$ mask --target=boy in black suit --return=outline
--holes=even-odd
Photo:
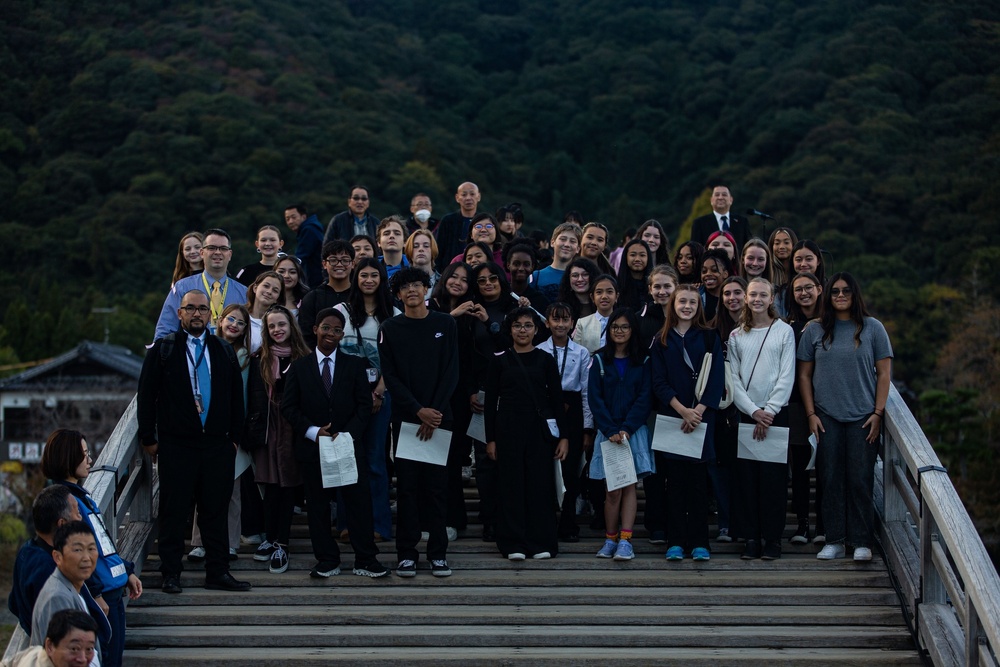
[[[325,308],[317,313],[313,329],[317,342],[314,354],[295,360],[287,371],[281,410],[296,432],[295,454],[303,475],[310,536],[318,563],[309,574],[314,578],[326,578],[340,574],[340,549],[331,534],[330,499],[335,489],[323,487],[319,456],[318,440],[320,436],[336,437],[346,430],[353,438],[358,479],[355,484],[340,487],[341,495],[347,507],[348,531],[355,554],[354,574],[375,578],[384,576],[389,572],[377,559],[378,549],[375,544],[367,455],[361,439],[374,405],[362,358],[337,352],[344,333],[345,320],[342,313],[334,308]]]

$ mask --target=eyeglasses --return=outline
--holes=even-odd
[[[363,196],[352,195],[350,200],[357,201],[368,201],[370,197],[361,195]]]
[[[493,274],[486,276],[481,276],[477,278],[477,283],[480,285],[484,285],[488,283],[492,284],[500,282],[498,276]]]
[[[494,225],[490,223],[482,224],[483,223],[478,223],[472,227],[477,231],[496,229]]]
[[[422,282],[411,282],[400,286],[399,290],[404,292],[413,290],[417,290],[425,287]]]
[[[344,333],[344,329],[341,327],[332,327],[328,325],[320,325],[318,328],[320,332],[325,333],[332,333],[336,335],[341,335]]]
[[[243,329],[246,325],[246,322],[242,320],[237,319],[232,316],[227,316],[226,321],[231,324],[235,325]]]
[[[846,296],[852,296],[852,290],[850,287],[840,288],[835,287],[830,290],[832,296],[837,296],[841,295]]]
[[[209,253],[222,252],[227,252],[231,250],[231,246],[222,246],[210,245],[206,245],[201,248]]]
[[[513,323],[511,326],[512,330],[523,331],[527,331],[531,330],[535,328],[535,324],[530,322],[525,323]]]
[[[328,264],[332,266],[343,265],[350,265],[353,261],[350,257],[343,258],[329,257],[324,261]]]
[[[85,459],[91,462],[93,462],[93,456],[89,449],[83,451]]]
[[[816,290],[816,285],[811,284],[796,286],[793,290],[794,293],[813,292]]]
[[[196,312],[200,314],[205,314],[210,312],[210,307],[205,305],[201,305],[197,306],[189,304],[190,305],[182,306],[180,309],[190,314]]]
[[[610,330],[613,332],[620,332],[622,333],[631,331],[631,326],[628,324],[620,324],[622,325],[615,324],[610,325]]]

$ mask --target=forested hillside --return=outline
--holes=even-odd
[[[526,204],[528,227],[549,227],[571,208],[618,231],[654,216],[675,236],[713,178],[729,182],[739,211],[753,205],[822,244],[833,267],[858,273],[877,315],[888,324],[896,350],[895,375],[919,392],[934,388],[923,417],[969,478],[994,468],[967,464],[992,456],[997,417],[998,313],[993,278],[999,266],[1000,154],[1000,7],[988,1],[858,0],[725,2],[550,0],[280,2],[272,0],[214,2],[5,0],[0,6],[0,234],[9,259],[0,279],[0,312],[5,313],[2,364],[61,353],[83,336],[100,339],[104,320],[90,308],[116,306],[110,338],[137,349],[147,340],[169,280],[177,240],[184,231],[223,225],[236,236],[235,266],[253,261],[251,235],[263,223],[279,224],[283,206],[302,200],[325,221],[343,208],[350,183],[369,185],[376,216],[404,210],[417,189],[431,193],[437,215],[452,209],[453,187],[466,178],[480,184],[487,209],[515,200]],[[984,502],[1000,503],[996,476],[980,481]],[[970,331],[982,336],[974,351],[966,341]]]

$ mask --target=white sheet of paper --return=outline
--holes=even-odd
[[[695,459],[701,459],[705,440],[707,436],[707,423],[703,421],[689,435],[681,430],[683,419],[657,414],[651,445],[653,450],[669,453]]]
[[[786,464],[788,459],[788,446],[789,428],[773,426],[768,428],[767,434],[764,440],[758,441],[753,439],[754,425],[742,423],[739,425],[738,442],[738,458],[763,462]]]
[[[484,413],[473,413],[466,435],[482,443],[486,444],[485,425]],[[485,392],[481,390],[478,394],[478,400],[481,405],[485,400]]]
[[[241,474],[251,466],[252,462],[252,458],[250,454],[242,448],[238,448],[235,460],[235,465],[234,480],[240,477]]]
[[[607,489],[611,491],[636,483],[637,477],[630,448],[627,443],[616,444],[606,440],[600,444],[602,453]]]
[[[452,433],[440,428],[435,429],[430,439],[425,441],[417,439],[418,424],[402,422],[396,453],[396,458],[400,458],[442,466],[446,466]]]
[[[358,480],[357,463],[354,454],[354,441],[350,433],[345,431],[340,433],[336,439],[325,436],[321,436],[318,441],[320,458],[321,474],[324,488],[333,488],[355,484]]]
[[[566,490],[562,473],[561,464],[559,460],[554,460],[555,477],[556,499],[559,507],[563,506],[562,505]]]
[[[808,438],[808,442],[811,448],[811,456],[805,470],[815,470],[816,457],[818,448],[818,442],[816,437],[813,433]]]

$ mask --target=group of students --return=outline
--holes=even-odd
[[[462,491],[462,471],[474,451],[483,536],[509,558],[555,556],[559,541],[578,541],[577,500],[583,493],[603,516],[606,539],[597,556],[629,560],[637,506],[635,485],[603,493],[602,441],[629,447],[646,496],[645,524],[653,543],[667,544],[667,559],[709,559],[708,513],[710,489],[718,510],[719,541],[745,540],[744,558],[780,558],[789,466],[798,526],[790,541],[826,543],[819,557],[842,557],[847,543],[858,561],[871,557],[871,468],[888,391],[891,348],[883,326],[867,314],[859,286],[848,273],[826,277],[820,247],[782,226],[765,241],[753,237],[740,248],[727,230],[709,235],[708,248],[692,241],[679,246],[671,259],[665,230],[652,219],[608,258],[608,230],[598,223],[563,222],[551,234],[552,264],[540,267],[539,247],[526,238],[503,234],[495,217],[484,212],[473,219],[467,249],[440,270],[433,233],[418,229],[405,238],[404,220],[393,215],[379,224],[378,237],[328,243],[322,255],[329,282],[304,294],[297,271],[270,271],[296,259],[278,256],[282,241],[275,227],[262,227],[255,242],[262,259],[237,274],[248,280],[247,305],[230,305],[221,316],[217,333],[236,347],[247,376],[249,416],[279,412],[282,374],[293,360],[309,354],[316,311],[333,305],[344,320],[341,351],[364,358],[372,387],[373,413],[364,433],[376,540],[392,536],[390,431],[400,420],[381,370],[378,339],[381,323],[402,314],[402,299],[388,277],[407,267],[427,276],[427,309],[451,315],[457,325],[459,378],[448,404],[451,444],[446,470],[445,523],[449,539],[463,534],[468,522]],[[301,477],[288,465],[292,428],[271,418],[255,454],[255,482],[264,486],[264,529],[256,556],[278,573],[287,568],[287,541]],[[684,456],[651,449],[657,414],[679,419],[682,432],[704,432],[701,456]],[[770,427],[787,428],[788,462],[769,462],[738,455],[740,423],[758,441],[766,440]],[[816,533],[809,524],[809,434],[819,438]],[[551,459],[561,460],[562,502],[558,508]],[[482,441],[466,435],[471,420],[485,419]],[[346,529],[347,518],[338,512],[339,528]],[[234,554],[238,531],[230,529]]]

